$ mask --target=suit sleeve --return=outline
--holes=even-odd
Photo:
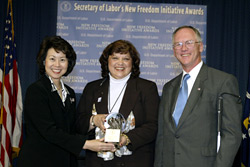
[[[219,151],[216,157],[216,167],[231,167],[233,163],[234,159],[235,156],[237,152],[241,142],[241,126],[242,110],[242,106],[241,102],[239,102],[238,98],[231,95],[225,94],[223,96],[222,125],[221,123],[221,142]],[[229,93],[237,95],[239,95],[238,88],[238,84],[237,80],[234,76],[230,75],[229,75],[223,84],[221,88],[221,93]]]
[[[78,133],[83,134],[87,134],[88,132],[89,126],[89,122],[90,118],[92,115],[92,107],[93,103],[92,99],[93,95],[91,94],[89,90],[91,90],[89,85],[88,83],[84,89],[77,107],[77,114],[76,129]]]
[[[163,91],[160,104],[159,107],[158,124],[158,131],[156,141],[155,152],[155,156],[154,167],[162,167],[163,149],[163,134],[164,120],[163,122],[164,114],[164,106],[166,102],[166,95],[165,97],[166,92],[165,90],[166,84],[163,88]]]

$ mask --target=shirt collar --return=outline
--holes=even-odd
[[[124,83],[128,81],[130,77],[131,73],[131,71],[128,75],[121,79],[116,79],[113,77],[112,76],[109,72],[110,82],[115,83]]]
[[[203,61],[202,61],[194,67],[188,74],[191,76],[189,77],[195,80],[198,75],[199,72],[203,64]],[[182,79],[183,79],[184,75],[188,73],[183,70],[183,71]]]
[[[66,99],[68,94],[69,94],[69,92],[66,87],[65,87],[62,79],[60,79],[60,81],[62,88],[62,102],[65,102]],[[46,75],[49,79],[51,83],[51,92],[53,92],[58,90],[50,76],[49,77],[46,73]]]

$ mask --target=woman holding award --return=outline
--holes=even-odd
[[[133,44],[128,41],[122,40],[118,40],[108,45],[104,50],[99,60],[101,64],[102,72],[102,79],[101,79],[88,83],[83,91],[77,110],[78,114],[77,129],[82,134],[89,134],[91,139],[100,139],[104,138],[104,142],[112,142],[116,143],[116,151],[113,153],[108,151],[98,152],[98,153],[86,150],[86,167],[99,167],[97,166],[107,167],[125,166],[132,167],[152,167],[154,159],[154,147],[157,130],[157,122],[159,98],[156,84],[151,81],[143,79],[139,77],[140,71],[139,67],[140,61],[139,54]]]
[[[67,76],[74,68],[76,60],[76,54],[71,45],[65,40],[59,36],[52,36],[44,39],[41,44],[39,52],[37,56],[37,62],[41,76],[41,78],[29,86],[26,92],[24,104],[24,115],[26,126],[26,138],[20,152],[18,159],[17,166],[20,167],[77,167],[77,159],[82,149],[89,149],[96,152],[104,150],[108,150],[115,151],[115,146],[110,143],[105,143],[100,140],[87,140],[88,136],[84,135],[76,134],[74,126],[75,122],[76,106],[75,91],[62,82],[62,76]]]

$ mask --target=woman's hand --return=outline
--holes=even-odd
[[[104,138],[100,139],[90,140],[86,140],[85,145],[84,143],[83,149],[87,149],[95,152],[104,152],[108,151],[115,152],[116,150],[116,149],[113,143],[106,143],[104,142]]]
[[[123,134],[122,134],[120,138],[120,142],[119,145],[120,147],[128,145],[130,142],[130,141],[127,135]]]
[[[94,126],[99,127],[104,133],[106,129],[104,126],[104,123],[106,118],[108,114],[96,114],[98,115],[93,115],[90,119],[90,125],[93,121]]]

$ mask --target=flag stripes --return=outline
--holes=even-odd
[[[4,35],[4,53],[1,58],[0,67],[1,67],[0,72],[0,93],[1,103],[1,121],[0,119],[1,127],[1,145],[0,167],[8,167],[12,166],[12,161],[13,155],[17,156],[21,146],[22,142],[22,99],[20,81],[17,68],[16,50],[14,34],[13,14],[12,5],[12,0],[8,0],[7,16],[5,24]]]

